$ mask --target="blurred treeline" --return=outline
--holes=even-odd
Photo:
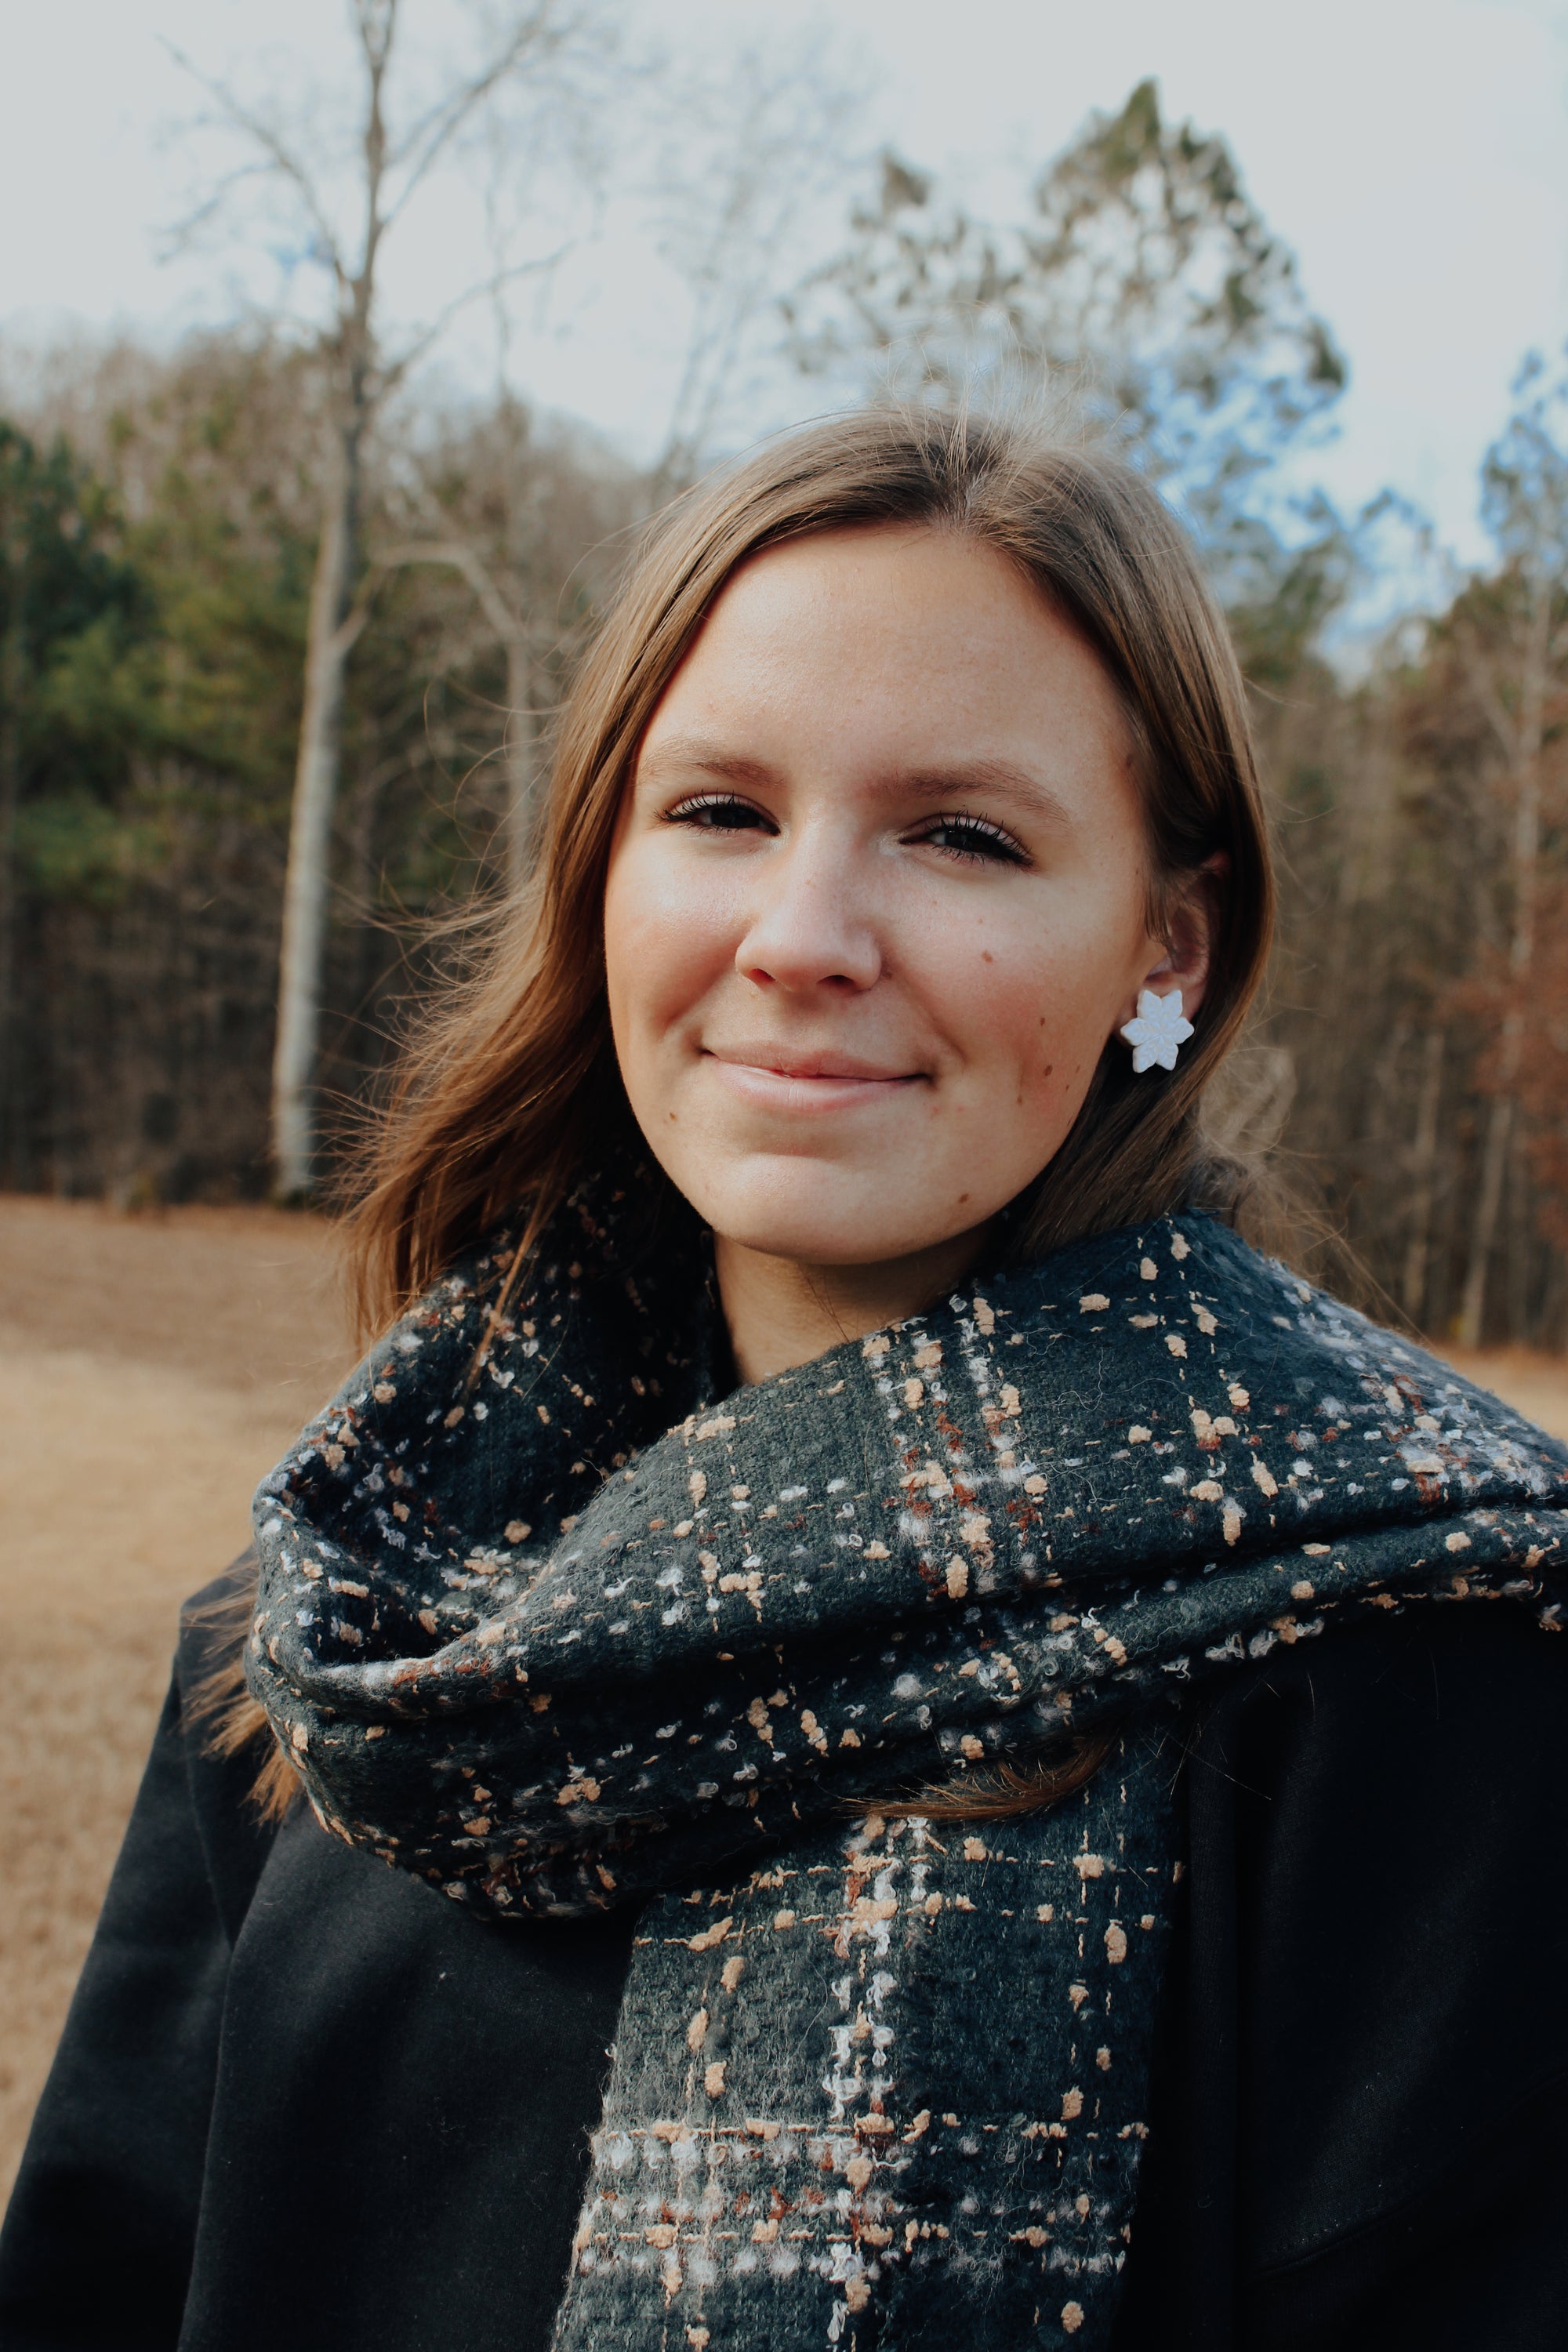
[[[55,357],[28,431],[0,421],[0,609],[5,620],[0,786],[5,898],[0,908],[0,1041],[5,1186],[145,1202],[265,1197],[270,1183],[268,1101],[281,907],[320,491],[321,431],[309,358],[262,337],[196,340],[167,358],[131,347]],[[328,1118],[363,1094],[431,961],[424,929],[504,878],[511,758],[552,704],[582,626],[648,502],[645,480],[585,434],[542,424],[510,402],[453,418],[406,406],[380,435],[364,522],[372,547],[418,546],[378,580],[351,667],[333,851],[321,1092]],[[460,552],[491,571],[528,623],[527,707],[510,705],[507,646],[450,555]]]
[[[982,375],[1066,383],[1091,423],[1159,473],[1205,545],[1248,675],[1281,857],[1285,909],[1271,995],[1214,1119],[1223,1141],[1279,1150],[1289,1180],[1344,1230],[1384,1301],[1438,1336],[1568,1345],[1568,958],[1563,721],[1568,713],[1568,467],[1560,388],[1528,369],[1484,476],[1495,560],[1432,591],[1418,527],[1391,509],[1348,520],[1302,492],[1304,448],[1331,413],[1345,369],[1219,141],[1163,122],[1148,85],[1043,169],[1025,219],[1000,229],[972,220],[907,162],[886,156],[851,205],[838,253],[774,300],[776,366],[804,414],[877,382],[937,400]],[[331,379],[309,339],[256,326],[158,353],[131,345],[54,352],[16,370],[0,445],[0,1182],[138,1202],[263,1196],[273,1180],[268,1108],[280,919]],[[515,874],[562,681],[641,517],[742,435],[714,404],[706,440],[641,469],[598,438],[508,394],[466,402],[414,383],[381,411],[364,458],[357,611],[334,819],[318,1097],[328,1142],[374,1083],[441,956],[428,928]]]

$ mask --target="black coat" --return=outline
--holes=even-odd
[[[1401,1614],[1274,1654],[1237,1676],[1192,1731],[1182,1786],[1189,1872],[1161,2030],[1149,2150],[1114,2352],[1558,2352],[1568,2340],[1568,1926],[1562,1864],[1568,1763],[1561,1717],[1568,1651],[1501,1606]],[[188,1617],[152,1758],[0,2238],[0,2352],[542,2352],[563,2279],[630,1948],[630,1920],[482,1925],[421,1883],[336,1843],[298,1805],[276,1832],[258,1828],[244,1801],[257,1759],[216,1759],[185,1725],[186,1697],[211,1666],[212,1634]]]

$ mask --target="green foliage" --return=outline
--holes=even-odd
[[[118,651],[132,641],[147,617],[142,583],[119,547],[116,520],[103,490],[60,438],[43,452],[16,425],[0,419],[0,784],[8,832],[22,807],[67,785],[79,802],[111,791],[124,761],[114,731],[95,727],[55,685],[78,648],[90,642]]]
[[[42,896],[109,904],[170,855],[173,835],[237,783],[260,825],[286,826],[311,550],[306,528],[282,506],[256,436],[256,408],[271,406],[279,385],[251,352],[216,353],[209,346],[172,374],[148,404],[110,413],[100,471],[58,441],[44,457],[15,425],[0,423],[0,619],[5,629],[2,711],[15,734],[15,850],[25,884]]]
[[[101,908],[112,904],[132,882],[162,862],[165,845],[162,828],[107,804],[88,791],[68,785],[31,800],[18,812],[16,835],[20,870],[33,888],[47,898],[73,899]]]
[[[893,154],[883,155],[875,199],[856,208],[846,249],[799,289],[785,309],[797,362],[809,371],[891,383],[907,394],[948,400],[988,381],[1058,387],[1134,461],[1157,474],[1220,561],[1256,562],[1258,499],[1273,467],[1330,408],[1346,383],[1345,366],[1324,323],[1309,310],[1291,255],[1252,205],[1225,140],[1163,121],[1154,82],[1142,81],[1116,115],[1097,115],[1037,179],[1024,219],[997,227],[934,200],[932,178]]]
[[[1550,378],[1540,354],[1528,357],[1514,383],[1516,407],[1502,435],[1488,452],[1482,469],[1482,514],[1505,562],[1561,582],[1568,580],[1568,372]]]
[[[1276,692],[1288,690],[1307,668],[1321,669],[1321,647],[1327,626],[1342,610],[1357,582],[1363,560],[1356,535],[1325,500],[1306,504],[1298,519],[1305,535],[1289,541],[1259,518],[1238,520],[1231,531],[1223,566],[1216,562],[1233,635],[1245,674],[1255,687]]]

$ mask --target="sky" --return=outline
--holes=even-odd
[[[1262,213],[1295,252],[1309,299],[1331,327],[1352,371],[1335,439],[1314,457],[1316,476],[1349,508],[1391,487],[1419,504],[1463,561],[1482,560],[1476,469],[1507,413],[1510,382],[1526,351],[1560,349],[1568,334],[1568,0],[1314,0],[1310,9],[1263,0],[836,0],[829,13],[811,0],[622,0],[615,10],[633,47],[656,42],[693,89],[747,41],[813,60],[822,86],[854,85],[858,108],[827,128],[816,190],[784,213],[783,259],[807,262],[829,247],[856,174],[888,142],[983,210],[1002,213],[1092,109],[1117,109],[1137,80],[1156,77],[1165,113],[1226,134]],[[0,0],[0,354],[64,336],[127,331],[166,339],[195,324],[221,323],[280,286],[276,252],[243,267],[218,243],[167,257],[169,226],[221,153],[185,130],[199,96],[164,44],[245,88],[330,89],[342,55],[343,9],[327,0]],[[657,446],[670,410],[689,331],[685,295],[668,266],[642,180],[593,215],[566,195],[560,124],[531,124],[518,137],[541,157],[529,186],[542,255],[565,246],[568,258],[519,284],[507,364],[520,391],[590,421],[638,457]],[[388,256],[387,324],[410,328],[434,315],[484,235],[473,177],[437,184]],[[447,381],[479,390],[497,362],[483,306],[442,347]],[[404,0],[416,55],[460,23],[464,0]],[[684,152],[679,113],[663,138],[666,161]],[[769,396],[811,409],[810,387]]]

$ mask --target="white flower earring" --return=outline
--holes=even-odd
[[[1121,1029],[1120,1035],[1133,1047],[1132,1067],[1139,1075],[1156,1066],[1168,1071],[1175,1069],[1180,1046],[1194,1034],[1193,1023],[1184,1016],[1182,992],[1178,988],[1163,997],[1146,988],[1139,994],[1136,1017]]]

